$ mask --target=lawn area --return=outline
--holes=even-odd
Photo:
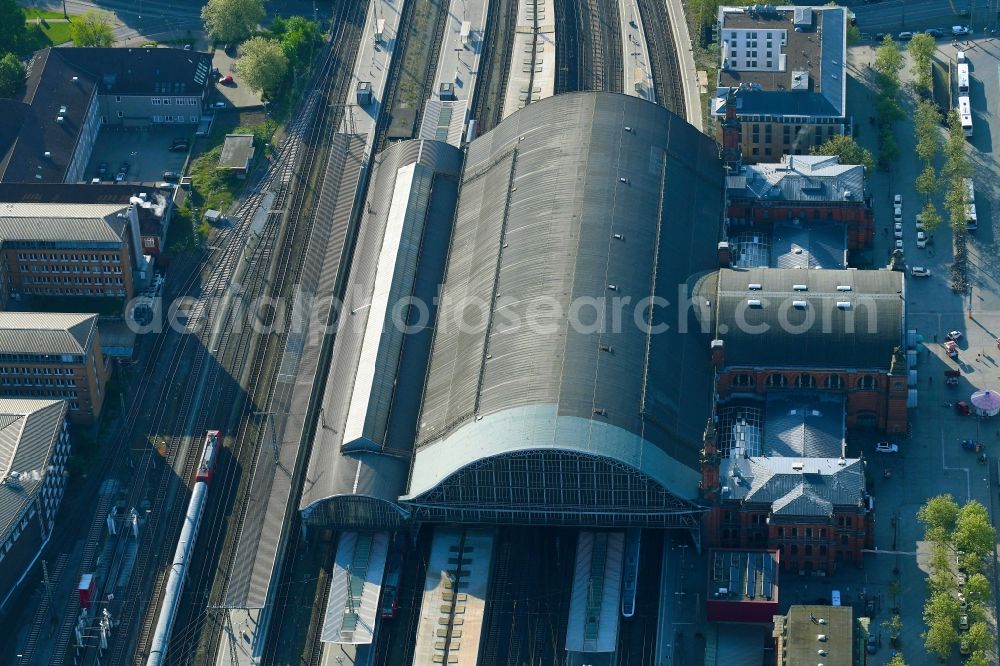
[[[23,7],[26,18],[30,20],[35,18],[48,19],[61,19],[65,18],[62,11],[56,11],[38,8],[36,7]],[[74,16],[71,13],[70,16]]]
[[[62,21],[60,22],[51,21],[53,22],[42,21],[38,24],[34,19],[27,22],[29,39],[34,39],[36,49],[59,45],[71,41],[70,31],[71,23]]]

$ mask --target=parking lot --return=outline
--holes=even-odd
[[[103,162],[107,162],[109,169],[104,178],[112,181],[123,161],[130,164],[127,182],[151,182],[160,181],[165,171],[181,172],[187,156],[187,152],[170,152],[171,142],[176,138],[187,138],[193,142],[196,126],[191,124],[169,126],[160,125],[140,128],[103,127],[98,137],[85,173],[87,179],[98,177],[98,167]]]
[[[234,67],[235,59],[227,54],[222,48],[217,48],[213,55],[213,66],[219,70],[219,77],[232,76],[234,81],[229,84],[215,84],[215,92],[210,99],[211,102],[224,101],[230,107],[241,109],[260,107],[262,103],[259,93],[255,93],[244,83]]]
[[[923,200],[913,187],[921,165],[914,157],[915,144],[911,98],[904,103],[907,118],[894,127],[901,156],[889,172],[875,171],[866,182],[875,213],[874,265],[884,267],[895,242],[893,199],[897,193],[903,197],[903,244],[907,268],[918,266],[929,268],[929,277],[906,276],[907,329],[915,329],[922,342],[917,345],[918,409],[910,410],[911,437],[897,439],[900,453],[882,454],[874,452],[874,434],[859,445],[866,458],[875,501],[874,549],[866,554],[863,572],[839,571],[833,579],[799,581],[800,594],[805,602],[839,588],[845,600],[859,610],[875,598],[877,632],[894,604],[901,609],[903,651],[908,663],[924,663],[922,610],[926,595],[927,549],[916,513],[927,497],[950,492],[960,504],[974,498],[989,508],[995,524],[998,509],[996,467],[1000,444],[1000,418],[984,419],[959,414],[952,405],[980,389],[1000,389],[1000,351],[995,340],[1000,336],[1000,267],[996,263],[998,235],[993,213],[1000,173],[1000,162],[992,139],[1000,130],[1000,117],[990,111],[987,100],[1000,100],[1000,43],[991,38],[958,44],[972,62],[971,93],[975,134],[969,142],[970,161],[973,166],[979,228],[969,239],[971,294],[953,294],[949,281],[952,241],[947,223],[941,225],[926,248],[917,248],[915,218]],[[866,83],[874,53],[870,47],[861,46],[850,49],[848,93],[849,110],[858,124],[858,140],[876,154],[876,127],[868,122],[876,95]],[[976,439],[986,444],[987,464],[980,464],[975,453],[962,449],[961,439]],[[950,330],[961,331],[957,361],[949,357],[942,343]],[[956,46],[949,40],[939,40],[937,58],[946,62],[955,58]],[[886,664],[891,656],[887,639],[870,663]],[[945,371],[961,369],[958,386],[946,386]],[[911,76],[908,67],[902,75],[905,91]],[[898,572],[899,599],[892,597]],[[956,649],[949,663],[962,663]],[[936,197],[942,211],[942,193]]]

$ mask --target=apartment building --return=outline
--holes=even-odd
[[[90,424],[99,417],[105,399],[106,385],[110,372],[110,362],[103,356],[96,314],[30,313],[0,312],[0,397],[66,400],[68,407],[68,418],[75,423]]]
[[[204,110],[211,83],[211,55],[201,52],[163,48],[51,48],[36,52],[29,65],[25,91],[19,99],[0,100],[0,116],[6,121],[0,124],[0,182],[75,182],[82,180],[101,126],[147,126],[155,124],[197,124]]]
[[[4,471],[0,483],[0,608],[7,604],[12,595],[40,556],[52,533],[55,519],[65,488],[65,466],[70,453],[70,438],[66,420],[67,404],[63,400],[7,399],[0,398],[0,437],[4,444],[0,449],[0,470]]]
[[[743,162],[772,161],[784,154],[803,155],[830,138],[848,131],[849,121],[846,110],[846,56],[847,10],[840,7],[815,7],[752,5],[747,7],[719,7],[718,14],[720,64],[716,94],[711,98],[709,112],[720,120],[727,119],[727,106],[736,104],[735,116],[730,112],[727,126],[740,131]]]

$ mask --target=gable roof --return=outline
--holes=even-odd
[[[0,541],[4,540],[12,527],[45,479],[54,447],[62,429],[66,411],[66,402],[59,400],[0,399]]]
[[[26,89],[20,99],[0,101],[0,112],[5,121],[0,128],[0,182],[63,182],[81,132],[95,95],[170,95],[201,96],[210,81],[211,56],[205,53],[169,48],[48,48],[35,53],[28,68]]]
[[[87,355],[91,349],[93,337],[97,329],[97,314],[0,312],[0,354]]]
[[[127,218],[118,216],[128,209],[128,204],[46,204],[37,203],[26,204],[0,203],[0,241],[45,241],[49,242],[72,241],[103,243],[120,243],[124,237]]]

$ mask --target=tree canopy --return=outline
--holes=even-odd
[[[114,43],[113,22],[110,14],[95,10],[90,10],[75,18],[70,25],[70,34],[75,47],[109,47]]]
[[[13,0],[0,0],[0,53],[8,52],[19,53],[25,45],[27,34],[24,10]]]
[[[918,91],[929,96],[932,91],[932,64],[931,59],[936,49],[936,43],[934,37],[926,33],[916,33],[909,43],[908,50],[914,61],[916,83]]]
[[[289,62],[278,41],[261,37],[253,37],[245,42],[241,47],[241,54],[235,65],[237,71],[250,88],[256,92],[263,92],[268,98],[272,98],[279,88],[288,70]]]
[[[265,15],[264,0],[210,0],[202,7],[201,16],[204,22],[206,32],[218,39],[225,42],[234,42],[244,39],[253,33]]]
[[[925,527],[925,531],[928,540],[946,541],[956,524],[960,508],[950,494],[942,494],[928,499],[926,503],[918,510],[917,518]]]
[[[15,96],[23,84],[25,76],[25,70],[18,58],[12,53],[7,53],[0,58],[0,98],[9,98]]]
[[[842,164],[860,164],[864,166],[866,171],[870,172],[874,167],[874,160],[870,150],[861,146],[851,135],[835,135],[819,146],[813,148],[811,152],[817,155],[838,155]]]
[[[954,540],[956,548],[967,553],[973,553],[981,557],[985,557],[993,552],[996,541],[996,530],[991,524],[987,510],[981,503],[974,500],[964,505],[958,514],[957,520],[954,532]]]
[[[872,67],[889,82],[897,86],[899,83],[899,74],[903,65],[903,56],[898,46],[893,39],[891,35],[886,35],[881,45],[876,51],[876,57]]]

